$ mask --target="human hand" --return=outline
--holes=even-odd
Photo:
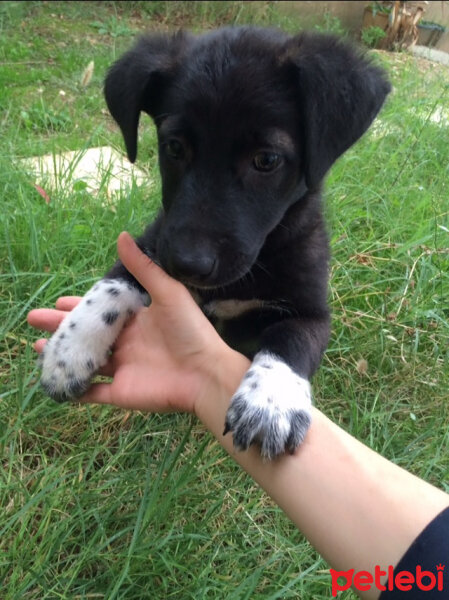
[[[203,314],[185,287],[171,278],[144,254],[140,251],[128,234],[124,233],[119,236],[118,245],[119,256],[126,267],[150,294],[153,303],[147,308],[143,308],[133,317],[117,339],[109,361],[100,373],[112,377],[112,383],[94,383],[80,401],[85,402],[113,404],[125,408],[156,412],[197,412],[196,405],[204,399],[215,396],[221,380],[226,380],[226,365],[234,359],[235,352],[226,345]],[[56,303],[56,309],[35,309],[28,314],[28,323],[36,328],[51,332],[55,331],[60,323],[81,300],[76,297],[62,297]],[[41,353],[47,340],[41,339],[35,343],[35,349]]]

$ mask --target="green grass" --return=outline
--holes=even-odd
[[[137,235],[158,208],[159,184],[139,187],[119,195],[114,206],[103,208],[104,191],[94,200],[82,189],[52,191],[47,205],[19,164],[20,157],[108,144],[124,151],[118,130],[106,113],[101,87],[106,68],[130,44],[135,33],[150,27],[165,29],[186,24],[196,30],[224,23],[262,22],[294,29],[299,24],[277,14],[274,3],[260,3],[256,12],[243,2],[116,2],[4,2],[0,4],[0,186],[2,190],[0,270],[0,455],[0,576],[2,600],[190,598],[219,599],[331,598],[329,568],[283,515],[192,417],[133,414],[109,408],[56,405],[41,394],[31,343],[35,335],[24,322],[28,309],[51,304],[63,293],[83,293],[115,259],[115,239],[123,228]],[[326,414],[386,457],[449,491],[449,121],[436,122],[439,108],[448,106],[449,84],[448,70],[408,56],[376,53],[391,75],[394,91],[374,128],[334,166],[327,180],[327,213],[333,253],[330,297],[333,313],[333,336],[323,364],[314,381],[316,403]],[[155,170],[155,133],[147,120],[143,128],[140,161]],[[79,80],[89,61],[95,60],[94,78],[85,89]],[[345,591],[343,600],[355,597]]]

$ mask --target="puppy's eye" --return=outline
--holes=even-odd
[[[260,152],[254,156],[253,160],[253,164],[254,168],[258,171],[264,172],[268,172],[272,171],[278,167],[282,160],[281,156],[275,153],[267,152]]]
[[[185,153],[184,146],[179,140],[175,139],[170,139],[165,145],[165,150],[168,157],[175,160],[179,160],[185,157]]]

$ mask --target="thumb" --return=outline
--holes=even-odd
[[[185,288],[178,282],[165,273],[154,261],[140,250],[131,236],[126,232],[122,232],[119,236],[117,244],[119,257],[126,268],[149,293],[153,302],[161,304],[173,304],[173,299],[177,297]]]

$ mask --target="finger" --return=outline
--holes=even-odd
[[[32,327],[50,332],[54,332],[65,317],[66,317],[69,312],[55,309],[47,309],[35,309],[29,312],[27,316],[27,321]]]
[[[141,410],[147,412],[168,412],[169,408],[165,403],[152,403],[150,396],[144,399],[133,398],[123,392],[114,381],[110,383],[94,383],[89,389],[78,401],[81,404],[106,404],[131,410]]]
[[[81,301],[81,297],[77,296],[65,296],[61,297],[57,300],[55,305],[57,309],[66,311],[70,311]]]
[[[184,286],[169,276],[145,254],[138,248],[131,236],[127,232],[122,232],[118,239],[118,253],[124,265],[134,276],[149,293],[153,302],[164,304],[172,304],[175,297],[176,299],[180,293],[182,297],[187,292]]]
[[[95,404],[113,404],[111,392],[111,388],[112,384],[106,383],[95,383],[97,384],[92,384],[88,391],[79,399],[79,403],[82,404],[94,403]]]
[[[116,370],[116,368],[112,363],[110,359],[104,366],[100,367],[97,374],[103,376],[112,378],[115,374]]]
[[[44,339],[40,338],[42,339],[37,340],[33,345],[34,350],[40,354],[48,340]]]

